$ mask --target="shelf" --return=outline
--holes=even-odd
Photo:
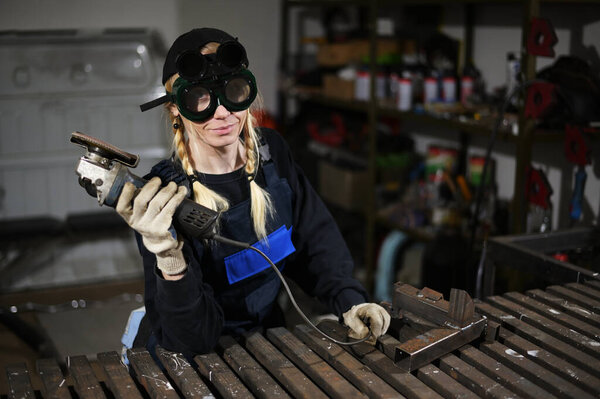
[[[427,124],[460,131],[476,136],[490,137],[492,130],[492,126],[481,123],[475,122],[462,121],[457,118],[446,118],[427,113],[419,113],[411,111],[401,111],[388,106],[378,106],[376,111],[378,116],[387,116],[420,123]],[[364,113],[368,113],[369,102],[353,100],[343,100],[312,93],[303,93],[299,92],[294,95],[299,100],[312,102],[340,109]],[[539,129],[534,132],[536,142],[562,142],[564,139],[564,132],[556,130],[545,130]],[[498,139],[502,141],[514,142],[518,142],[519,137],[513,134],[506,129],[502,129],[499,133]]]

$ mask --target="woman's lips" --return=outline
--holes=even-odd
[[[235,125],[236,124],[234,124],[224,125],[226,126],[214,127],[210,129],[210,130],[218,134],[226,134],[230,133],[233,129]]]

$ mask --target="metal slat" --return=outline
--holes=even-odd
[[[543,331],[595,357],[600,358],[600,342],[593,339],[574,330],[568,328],[534,311],[528,309],[503,297],[496,296],[486,298],[486,301],[498,308],[505,311]]]
[[[555,308],[589,324],[596,328],[600,328],[600,314],[594,313],[575,303],[555,295],[538,289],[534,289],[526,292],[527,295],[539,301]]]
[[[16,364],[11,364],[6,367],[6,372],[9,388],[8,398],[13,399],[35,399],[35,394],[31,382],[27,368],[26,363],[20,363]]]
[[[600,301],[594,300],[587,296],[565,287],[561,286],[550,286],[546,288],[546,291],[565,299],[569,301],[577,304],[592,312],[596,313],[600,313]]]
[[[285,355],[291,360],[321,388],[331,397],[343,399],[346,398],[367,398],[359,391],[339,373],[313,351],[290,332],[284,328],[280,327],[267,330],[267,338]]]
[[[303,373],[288,359],[271,344],[268,340],[258,333],[245,334],[245,347],[272,374],[288,391],[294,397],[310,399],[315,398],[326,398],[327,396]]]
[[[474,393],[434,365],[430,364],[417,370],[417,377],[444,397],[448,399],[464,399],[479,398],[479,396]]]
[[[487,398],[503,398],[507,399],[515,397],[515,393],[509,390],[454,355],[450,354],[443,356],[440,360],[440,369],[470,389],[478,395]]]
[[[107,377],[107,385],[116,399],[141,399],[142,397],[126,366],[122,362],[118,352],[111,351],[113,352],[105,352],[97,354],[97,359],[104,371]]]
[[[506,346],[515,351],[544,368],[557,374],[574,384],[591,393],[599,393],[600,389],[600,379],[594,376],[589,373],[523,338],[504,329],[500,329],[499,341]]]
[[[69,399],[71,398],[65,378],[56,360],[54,359],[40,359],[36,361],[36,367],[42,381],[44,397],[51,399]]]
[[[598,280],[586,280],[584,283],[584,284],[594,288],[599,291],[600,291],[600,281]]]
[[[284,399],[290,397],[285,391],[252,356],[247,353],[230,335],[219,338],[218,347],[222,357],[231,368],[256,396],[260,398],[278,397]]]
[[[168,351],[157,345],[156,350],[157,355],[168,374],[177,386],[179,390],[185,398],[214,398],[214,395],[196,372],[192,366],[182,354]]]
[[[408,398],[418,398],[439,399],[440,395],[417,378],[413,374],[404,372],[394,365],[392,360],[374,346],[366,343],[360,343],[355,345],[342,347],[354,356],[359,359],[385,381],[401,393]],[[347,335],[347,327],[335,322],[327,321],[323,321],[318,326],[322,331],[339,340],[343,340]],[[391,336],[385,336],[380,339],[387,337],[393,339]]]
[[[169,399],[179,398],[179,396],[167,378],[158,367],[149,353],[145,349],[139,348],[127,349],[127,357],[135,373],[137,381],[143,386],[151,398],[162,398]]]
[[[594,396],[592,396],[575,385],[526,358],[525,356],[497,342],[491,343],[484,343],[480,345],[480,349],[489,356],[504,364],[546,390],[561,398],[582,398],[590,399]]]
[[[466,345],[459,349],[460,354],[460,358],[475,368],[494,380],[497,381],[518,395],[524,398],[536,399],[543,398],[555,398],[555,396],[546,391],[506,366],[490,357],[471,345]]]
[[[86,356],[82,355],[72,356],[67,358],[67,363],[69,368],[69,372],[74,381],[74,387],[80,399],[95,399],[106,398],[106,397],[92,368]]]
[[[219,357],[216,353],[212,352],[211,353],[195,356],[194,359],[202,376],[209,380],[223,398],[254,398],[252,394],[227,365],[225,361]]]
[[[304,325],[297,325],[294,332],[302,341],[317,353],[345,377],[371,398],[402,398],[404,397],[378,376],[374,372],[351,355],[340,346],[328,340],[308,326]]]
[[[519,305],[526,307],[552,320],[589,337],[595,340],[600,339],[600,329],[593,326],[543,303],[535,300],[535,299],[519,293],[511,292],[503,295],[503,296]]]
[[[597,376],[600,376],[600,367],[598,367],[598,360],[591,356],[536,328],[486,303],[478,303],[476,306],[477,311],[502,324],[502,326],[512,331],[538,345]]]
[[[600,301],[600,291],[597,290],[592,287],[584,285],[585,284],[575,283],[568,283],[564,285],[566,286],[566,287],[575,291],[583,295],[585,295],[591,298],[596,301]]]

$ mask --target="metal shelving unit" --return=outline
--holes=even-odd
[[[375,187],[376,166],[375,161],[377,153],[376,142],[376,125],[379,117],[393,117],[425,124],[460,131],[460,142],[468,142],[470,136],[490,137],[492,130],[491,126],[463,122],[456,119],[444,119],[427,114],[399,111],[395,109],[382,106],[377,102],[375,90],[376,29],[377,15],[380,6],[403,5],[441,4],[454,3],[464,5],[466,18],[465,40],[465,59],[469,59],[472,53],[472,41],[473,7],[479,4],[504,3],[514,4],[523,8],[522,36],[521,40],[522,48],[526,48],[527,38],[531,18],[539,16],[541,0],[473,0],[455,1],[433,0],[418,1],[410,0],[320,0],[283,0],[282,11],[281,72],[285,75],[291,71],[287,56],[289,37],[288,32],[290,11],[293,7],[354,5],[364,7],[368,12],[368,26],[370,49],[370,85],[369,102],[344,101],[313,94],[295,94],[280,92],[280,111],[285,123],[287,116],[286,99],[292,97],[300,101],[312,101],[326,106],[365,113],[368,127],[368,153],[367,158],[369,187]],[[524,117],[524,110],[519,111],[519,135],[503,135],[502,140],[513,143],[515,148],[516,166],[514,181],[514,195],[511,207],[513,221],[511,230],[514,235],[525,231],[528,204],[526,200],[525,185],[525,169],[531,162],[534,142],[558,142],[564,139],[562,132],[538,130],[533,121]],[[372,286],[375,254],[375,231],[377,223],[375,204],[375,191],[370,189],[365,216],[367,237],[365,258],[366,272],[366,284],[369,290]],[[522,71],[526,80],[534,78],[536,71],[536,56],[525,55],[522,60]]]

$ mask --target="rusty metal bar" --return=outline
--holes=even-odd
[[[479,303],[475,305],[477,311],[502,324],[502,326],[557,355],[566,359],[571,363],[580,367],[597,376],[600,376],[600,367],[598,367],[598,360],[593,357],[534,327],[498,309],[487,303]]]
[[[571,302],[573,302],[587,309],[592,312],[596,313],[600,313],[600,301],[597,301],[577,292],[562,286],[550,286],[546,288],[546,291],[555,295],[563,298]]]
[[[574,347],[578,348],[595,357],[600,358],[600,342],[578,332],[568,328],[552,320],[507,299],[499,296],[489,297],[485,300],[498,308],[509,313],[523,321],[537,328]]]
[[[187,398],[206,398],[214,397],[207,385],[203,382],[192,366],[185,358],[182,354],[168,351],[157,345],[156,352],[163,366],[181,393]]]
[[[401,398],[404,397],[367,367],[340,346],[330,341],[322,339],[324,338],[311,328],[305,325],[297,325],[293,333],[301,339],[301,340],[324,359],[333,367],[371,398]]]
[[[9,388],[10,386],[8,398],[12,399],[35,399],[35,395],[30,378],[26,363],[9,364],[6,368],[6,372]]]
[[[98,363],[102,366],[107,378],[106,382],[113,396],[117,399],[141,399],[142,397],[126,366],[122,362],[118,353],[114,351],[110,352],[97,353],[97,357]]]
[[[480,350],[493,358],[509,367],[519,374],[546,390],[559,397],[566,398],[582,398],[590,399],[593,397],[575,385],[561,377],[553,373],[528,359],[520,353],[513,350],[497,342],[492,343],[484,343],[479,346]]]
[[[504,398],[506,399],[515,397],[515,394],[492,379],[485,375],[456,356],[452,354],[448,354],[440,359],[440,369],[464,385],[468,387],[481,397]]]
[[[594,313],[577,304],[555,295],[538,289],[534,289],[526,292],[527,295],[537,300],[562,311],[597,328],[600,328],[600,314]]]
[[[151,398],[175,399],[180,397],[177,393],[166,376],[162,372],[154,361],[150,354],[145,349],[139,348],[134,348],[127,351],[127,356],[136,376],[137,380],[145,389],[148,394]]]
[[[289,358],[306,374],[322,388],[330,397],[343,399],[344,398],[365,398],[365,396],[353,386],[325,361],[314,352],[289,331],[281,327],[267,330],[267,338],[285,355]]]
[[[380,377],[397,390],[408,398],[421,399],[440,399],[441,397],[436,392],[410,373],[406,373],[398,369],[392,360],[374,346],[366,343],[362,343],[351,346],[345,346],[344,349],[355,356],[372,370]],[[347,336],[347,327],[343,326],[338,323],[330,321],[324,321],[319,324],[319,328],[330,336],[340,340]],[[387,335],[384,335],[380,339],[395,339]]]
[[[513,292],[504,294],[504,297],[518,304],[534,311],[552,320],[589,337],[596,340],[600,340],[600,329],[593,326],[550,306],[538,301],[531,297],[515,292]]]
[[[284,386],[292,396],[300,398],[312,399],[313,398],[325,398],[327,397],[320,388],[319,388],[288,359],[271,344],[268,340],[258,333],[250,333],[245,336],[245,347],[277,380],[280,384]]]
[[[429,387],[433,388],[437,392],[445,398],[454,398],[469,399],[480,398],[476,394],[435,366],[431,364],[429,364],[417,370],[417,377]]]
[[[222,357],[231,368],[257,397],[262,398],[276,397],[285,399],[290,397],[285,391],[252,356],[245,351],[237,341],[230,336],[222,336],[218,342],[218,348]]]
[[[505,329],[500,329],[499,341],[510,349],[523,355],[523,356],[544,368],[560,376],[571,383],[581,387],[588,392],[598,394],[600,389],[600,379],[593,375],[546,350],[517,335],[510,332]]]
[[[564,285],[566,286],[566,287],[575,291],[583,295],[585,295],[596,301],[600,301],[600,291],[597,290],[592,287],[584,285],[585,284],[575,283],[569,283]]]
[[[209,381],[223,398],[227,398],[254,397],[249,390],[227,365],[225,361],[219,357],[216,353],[212,352],[207,354],[195,355],[194,360],[202,376]]]
[[[43,391],[44,397],[55,399],[71,399],[71,398],[65,378],[56,360],[54,359],[40,359],[36,361],[36,367],[39,375],[40,375],[43,385]]]
[[[522,375],[516,372],[470,345],[465,345],[459,350],[461,359],[494,380],[500,383],[521,397],[533,399],[546,398],[548,399],[556,397],[533,383],[529,380],[522,377]]]
[[[82,355],[72,356],[66,358],[69,366],[69,372],[74,381],[74,387],[80,399],[97,399],[106,398],[106,397],[92,368],[86,356]]]

